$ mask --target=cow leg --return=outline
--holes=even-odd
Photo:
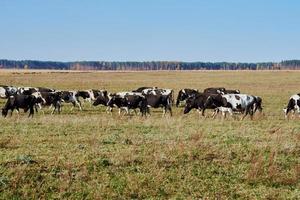
[[[166,113],[167,108],[165,107],[163,107],[163,113],[162,117],[164,117]]]
[[[219,110],[220,109],[216,108],[212,116],[212,117],[214,120],[216,116],[219,112]]]
[[[81,101],[77,100],[79,101],[76,101],[76,105],[78,106],[80,111],[82,111]]]
[[[166,106],[166,111],[169,111],[170,112],[170,116],[172,116],[172,109],[170,104]]]
[[[248,115],[249,111],[250,108],[248,106],[245,111],[245,113],[241,119],[242,120]]]
[[[124,108],[125,112],[124,115],[130,115],[129,108],[127,107]]]
[[[74,108],[75,108],[76,104],[76,103],[73,101],[71,102],[73,106],[71,109],[72,112]]]
[[[51,113],[52,116],[54,113],[57,109],[57,103],[56,105],[55,103],[54,108]]]
[[[27,117],[33,117],[34,113],[34,109],[32,105],[30,108],[29,116]]]

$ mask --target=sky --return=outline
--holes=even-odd
[[[0,0],[0,59],[70,61],[162,61],[181,61],[192,62],[196,61],[213,62],[255,62],[278,61],[290,59],[300,59],[300,0],[295,0]]]

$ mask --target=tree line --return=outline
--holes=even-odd
[[[47,61],[27,60],[12,60],[0,59],[0,69],[45,69],[68,70],[132,70],[136,71],[145,70],[275,70],[288,69],[293,70],[300,69],[300,60],[289,60],[278,62],[245,63],[223,62],[187,62],[165,61],[134,62],[117,62],[95,61],[62,62]]]

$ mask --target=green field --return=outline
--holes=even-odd
[[[286,105],[290,96],[300,92],[300,71],[261,71],[145,72],[72,72],[30,71],[0,71],[0,83],[4,85],[29,86],[43,86],[52,88],[73,90],[84,89],[106,89],[111,92],[126,91],[142,86],[155,86],[175,89],[176,96],[180,88],[195,88],[202,90],[207,87],[224,87],[230,89],[240,89],[242,93],[257,95],[263,98],[263,114],[255,114],[254,121],[248,117],[242,121],[228,117],[224,121],[220,116],[215,119],[200,117],[196,111],[183,115],[183,108],[174,108],[174,116],[163,117],[160,109],[152,110],[152,116],[145,118],[138,116],[119,116],[115,109],[113,115],[106,114],[104,107],[92,107],[86,103],[82,112],[77,109],[71,110],[71,106],[65,104],[61,115],[51,115],[49,110],[45,108],[45,114],[40,112],[32,119],[22,112],[19,117],[15,112],[12,117],[0,118],[0,199],[51,199],[55,198],[76,199],[228,199],[300,199],[300,123],[298,116],[286,121],[282,110]],[[1,108],[5,101],[1,99]]]

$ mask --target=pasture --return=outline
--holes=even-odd
[[[40,112],[31,119],[22,110],[19,117],[15,112],[12,117],[0,118],[0,199],[47,199],[51,198],[82,199],[174,199],[300,199],[300,122],[298,118],[285,120],[282,110],[286,105],[290,96],[300,92],[300,71],[231,71],[137,72],[106,72],[28,71],[0,71],[0,83],[4,85],[29,86],[38,86],[69,90],[90,89],[106,89],[110,92],[129,91],[142,86],[155,86],[174,89],[176,96],[180,88],[195,88],[201,90],[208,87],[223,87],[231,89],[240,89],[242,93],[257,95],[263,98],[263,114],[255,114],[254,121],[248,117],[241,121],[227,117],[224,121],[220,116],[215,119],[200,117],[195,110],[187,115],[183,115],[183,108],[173,108],[173,117],[161,115],[161,109],[153,110],[151,117],[143,118],[136,116],[118,116],[116,108],[111,116],[105,112],[105,107],[92,107],[86,102],[83,106],[84,111],[80,111],[76,108],[72,110],[70,105],[64,105],[60,115],[50,115],[50,110],[45,109],[45,114]],[[2,108],[5,100],[1,100]]]

